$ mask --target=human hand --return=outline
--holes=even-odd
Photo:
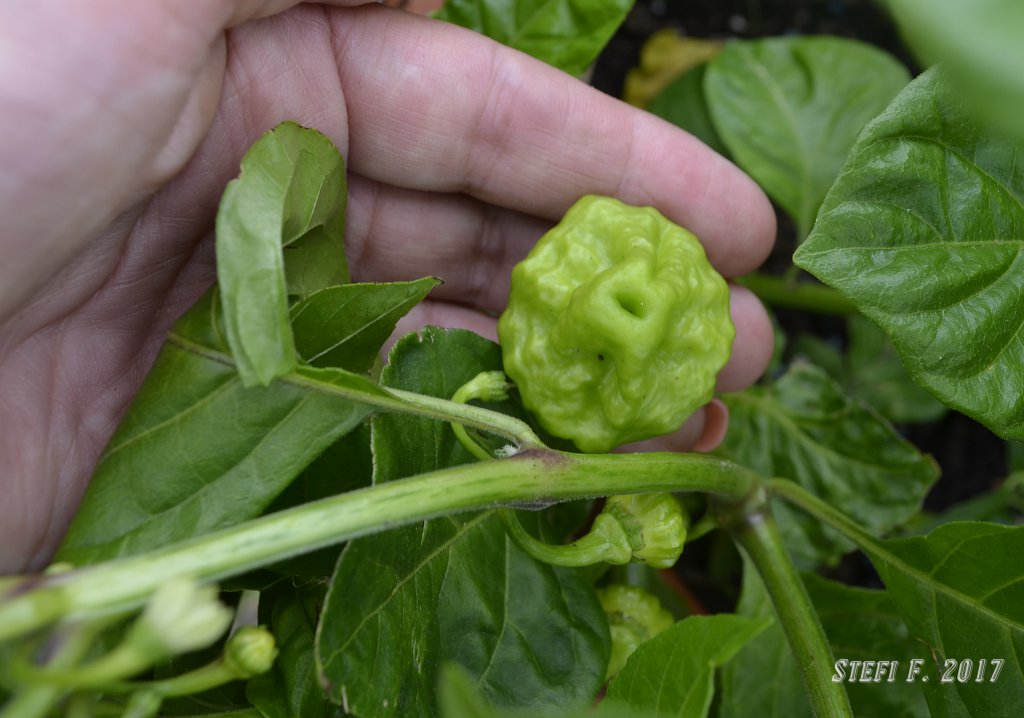
[[[296,1],[191,3],[42,0],[22,6],[0,32],[0,204],[4,258],[0,285],[0,459],[5,467],[0,492],[0,572],[40,568],[55,550],[108,439],[139,387],[172,323],[213,281],[212,226],[219,196],[247,147],[276,123],[290,118],[328,134],[348,159],[350,194],[346,246],[354,276],[360,280],[394,280],[435,273],[447,283],[401,324],[407,329],[428,323],[472,328],[493,338],[495,321],[477,310],[500,310],[506,298],[510,268],[578,197],[593,192],[655,207],[702,238],[712,262],[726,276],[741,274],[760,264],[774,238],[774,217],[766,198],[741,172],[680,130],[616,101],[537,61],[458,28],[386,8],[296,5]],[[737,333],[732,359],[718,380],[722,391],[742,389],[760,376],[771,352],[772,332],[764,311],[747,291],[735,287],[732,301]],[[661,440],[679,448],[712,444],[724,425],[721,409],[699,412],[677,436]]]

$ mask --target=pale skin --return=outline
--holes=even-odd
[[[579,196],[605,193],[634,204],[652,205],[702,238],[712,262],[727,277],[753,270],[769,252],[776,231],[771,206],[747,176],[682,131],[589,88],[578,80],[470,32],[396,10],[349,1],[327,5],[232,0],[123,2],[118,0],[38,0],[20,4],[0,28],[0,325],[0,574],[43,568],[63,535],[105,444],[143,380],[169,328],[213,281],[212,226],[219,196],[249,144],[280,121],[291,119],[326,133],[348,159],[350,191],[346,249],[356,280],[393,280],[435,274],[447,280],[430,301],[401,323],[406,330],[429,323],[470,328],[493,337],[495,322],[484,313],[503,307],[511,267]],[[741,390],[762,374],[771,352],[772,332],[764,310],[747,291],[734,287],[732,303],[737,332],[732,359],[719,377],[719,390]],[[726,421],[722,408],[713,404],[657,446],[708,448],[719,440]]]

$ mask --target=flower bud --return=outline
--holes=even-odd
[[[486,371],[480,373],[468,382],[460,387],[453,397],[453,401],[465,403],[471,400],[478,400],[486,402],[497,402],[506,400],[508,396],[508,381],[503,371]]]
[[[227,629],[233,618],[232,612],[218,600],[216,587],[201,585],[191,578],[179,577],[167,582],[156,591],[139,619],[133,626],[131,637],[133,642],[155,662],[164,658],[204,648],[216,641]]]
[[[265,627],[243,626],[227,640],[224,652],[224,661],[229,670],[239,679],[247,679],[266,672],[270,669],[278,653],[274,636]]]

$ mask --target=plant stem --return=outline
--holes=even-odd
[[[777,307],[799,309],[815,313],[843,316],[853,316],[860,313],[853,303],[835,290],[817,283],[791,281],[785,278],[758,273],[752,273],[736,280],[739,284],[749,289],[767,305]]]
[[[0,718],[40,718],[49,714],[55,705],[70,692],[70,688],[62,685],[46,684],[30,684],[15,694],[12,698],[0,711]],[[106,625],[101,622],[100,624],[87,624],[70,627],[67,635],[48,666],[55,669],[68,669],[78,664],[87,654],[94,644],[101,625]]]
[[[759,484],[760,478],[750,470],[722,459],[700,455],[661,453],[587,456],[547,450],[530,450],[507,459],[475,463],[382,484],[323,499],[150,552],[39,579],[32,588],[0,604],[0,641],[15,637],[59,619],[103,615],[140,606],[155,589],[173,577],[190,576],[203,582],[220,579],[346,540],[452,513],[505,505],[541,508],[557,501],[627,493],[686,491],[710,492],[733,502],[742,502]]]
[[[765,490],[771,494],[784,499],[839,531],[856,544],[861,549],[867,551],[878,548],[878,543],[875,537],[850,518],[790,480],[782,479],[774,479],[765,482]]]
[[[139,687],[166,698],[184,696],[200,693],[239,679],[238,675],[227,666],[221,657],[211,663],[184,674],[146,684],[140,684]]]
[[[686,543],[688,544],[703,537],[712,531],[721,528],[718,518],[713,513],[709,512],[703,516],[694,524],[689,528],[686,538]]]
[[[764,583],[799,669],[809,696],[814,715],[820,718],[852,718],[853,714],[844,686],[831,680],[834,657],[818,617],[804,586],[787,553],[766,500],[761,509],[738,517],[731,522],[730,528],[735,539],[756,567]]]
[[[354,389],[329,381],[330,371],[309,367],[301,367],[280,380],[318,392],[337,395],[359,403],[378,407],[386,411],[397,411],[466,425],[508,438],[514,442],[522,449],[541,448],[545,446],[528,424],[514,417],[480,407],[393,388],[374,387],[377,391],[371,392]]]

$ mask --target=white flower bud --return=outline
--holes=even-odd
[[[167,582],[156,591],[140,618],[134,625],[132,638],[155,660],[204,648],[216,641],[228,629],[233,617],[232,612],[218,600],[216,587],[201,585],[191,578],[179,577]]]

